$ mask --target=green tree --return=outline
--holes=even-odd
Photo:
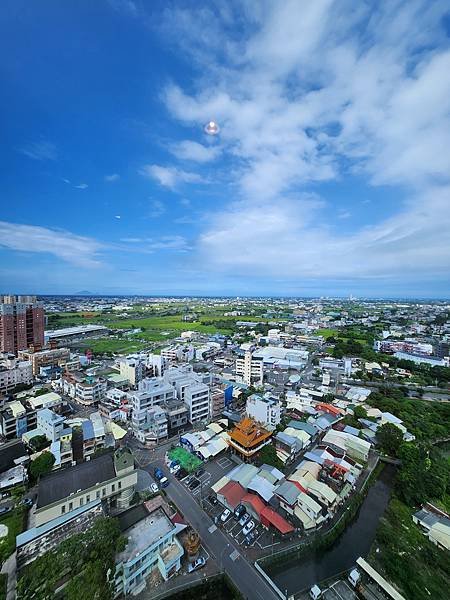
[[[42,450],[49,445],[49,441],[47,439],[45,435],[39,435],[34,437],[30,440],[29,444],[33,452],[37,452]]]
[[[284,466],[282,462],[277,455],[275,447],[271,444],[268,444],[261,449],[258,455],[259,460],[261,464],[268,464],[282,470]]]
[[[52,453],[45,451],[41,455],[31,462],[29,469],[30,474],[33,480],[37,481],[40,476],[48,473],[52,470],[55,460],[55,458]]]
[[[353,411],[355,420],[356,419],[367,419],[367,413],[366,409],[362,406],[355,406],[354,410]]]
[[[386,423],[378,428],[376,436],[381,449],[384,453],[394,457],[397,456],[398,451],[403,441],[403,434],[401,430],[395,425],[390,423]]]

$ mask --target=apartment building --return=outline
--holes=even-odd
[[[279,400],[274,398],[262,396],[254,393],[253,395],[249,396],[246,403],[246,411],[247,415],[270,430],[273,430],[281,422],[281,404]]]
[[[62,404],[62,399],[60,395],[50,391],[49,393],[34,397],[27,397],[21,400],[17,399],[10,402],[6,402],[0,410],[0,432],[8,439],[19,438],[25,433],[37,427],[37,412],[43,408],[51,408],[58,410]]]
[[[60,382],[64,393],[79,403],[87,406],[95,404],[104,398],[107,390],[107,382],[103,378],[92,376],[87,376],[82,372],[67,372],[62,375]]]
[[[66,469],[55,471],[41,478],[39,484],[35,518],[35,525],[38,527],[89,503],[94,500],[101,500],[118,508],[127,508],[131,502],[137,481],[137,472],[134,467],[134,461],[131,453],[126,449],[120,449],[113,453],[100,456]]]
[[[168,347],[161,350],[161,356],[165,361],[170,362],[188,362],[194,359],[195,353],[193,346],[189,345],[173,345]]]
[[[176,398],[176,390],[167,382],[162,378],[145,378],[138,384],[138,391],[129,394],[133,411],[140,411],[167,402]]]
[[[120,371],[120,375],[124,378],[129,382],[131,386],[135,386],[143,379],[144,375],[144,363],[138,358],[128,357],[121,360],[119,364]]]
[[[142,505],[131,509],[119,517],[122,531],[127,540],[127,544],[124,550],[116,557],[115,586],[115,597],[133,595],[145,587],[146,580],[153,570],[157,569],[165,581],[179,571],[184,550],[176,536],[182,527],[175,525],[168,517],[161,506],[149,511]]]
[[[237,356],[235,366],[236,376],[241,380],[248,385],[262,385],[263,381],[263,358],[253,356],[252,350],[246,350],[243,355]]]
[[[41,348],[33,346],[25,350],[19,351],[18,355],[19,359],[30,361],[32,366],[32,372],[34,376],[41,374],[41,368],[49,367],[64,366],[68,366],[71,360],[70,355],[70,350],[67,348],[58,348],[55,342],[51,342],[47,347]],[[78,358],[76,359],[75,364],[79,364]]]
[[[138,411],[133,411],[132,416],[132,424],[135,437],[142,443],[148,447],[155,445],[159,441],[168,437],[168,419],[165,410],[156,404],[155,406]]]
[[[57,414],[50,409],[46,408],[37,411],[37,429],[41,431],[50,442],[54,442],[60,439],[61,433],[65,428],[64,424],[65,420],[64,417]]]
[[[16,359],[14,354],[6,353],[2,353],[0,356],[0,394],[6,394],[16,386],[21,384],[24,385],[30,385],[33,381],[32,365],[29,361]]]
[[[185,389],[185,396],[184,401],[187,405],[189,409],[189,421],[193,424],[200,421],[207,420],[210,418],[210,391],[208,386],[202,383],[194,383]]]
[[[17,356],[18,352],[27,348],[31,345],[38,346],[44,346],[44,313],[43,304],[37,301],[36,296],[0,296],[0,352],[6,352],[11,353]]]

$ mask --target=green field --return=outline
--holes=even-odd
[[[89,349],[95,354],[112,353],[129,353],[145,349],[149,345],[142,342],[124,339],[101,338],[99,339],[93,339],[85,341],[76,346],[81,351]]]
[[[320,335],[326,338],[330,336],[338,337],[339,335],[339,330],[335,329],[327,328],[322,328],[313,333],[316,335]]]

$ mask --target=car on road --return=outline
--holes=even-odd
[[[255,527],[255,522],[252,520],[251,520],[243,527],[242,532],[244,536],[247,536]]]
[[[246,512],[246,511],[245,507],[241,504],[237,506],[234,511],[234,516],[238,521]]]
[[[231,515],[231,511],[229,509],[225,509],[222,514],[221,513],[220,520],[224,523],[225,523]]]
[[[187,568],[189,574],[190,573],[205,566],[206,564],[206,559],[203,557],[199,557],[199,558],[194,561],[194,562],[189,564],[188,569]]]
[[[158,494],[159,489],[157,484],[155,483],[151,483],[150,489],[151,487],[151,492],[156,494],[157,492]]]
[[[248,513],[244,513],[239,520],[239,525],[243,526],[246,525],[246,524],[250,518],[250,516]]]
[[[213,506],[217,505],[218,501],[216,497],[214,495],[210,495],[208,498],[208,500]]]

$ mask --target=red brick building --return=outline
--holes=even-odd
[[[8,352],[16,355],[19,351],[27,349],[30,346],[38,347],[44,345],[44,311],[42,303],[37,301],[36,296],[0,296],[0,352]]]

